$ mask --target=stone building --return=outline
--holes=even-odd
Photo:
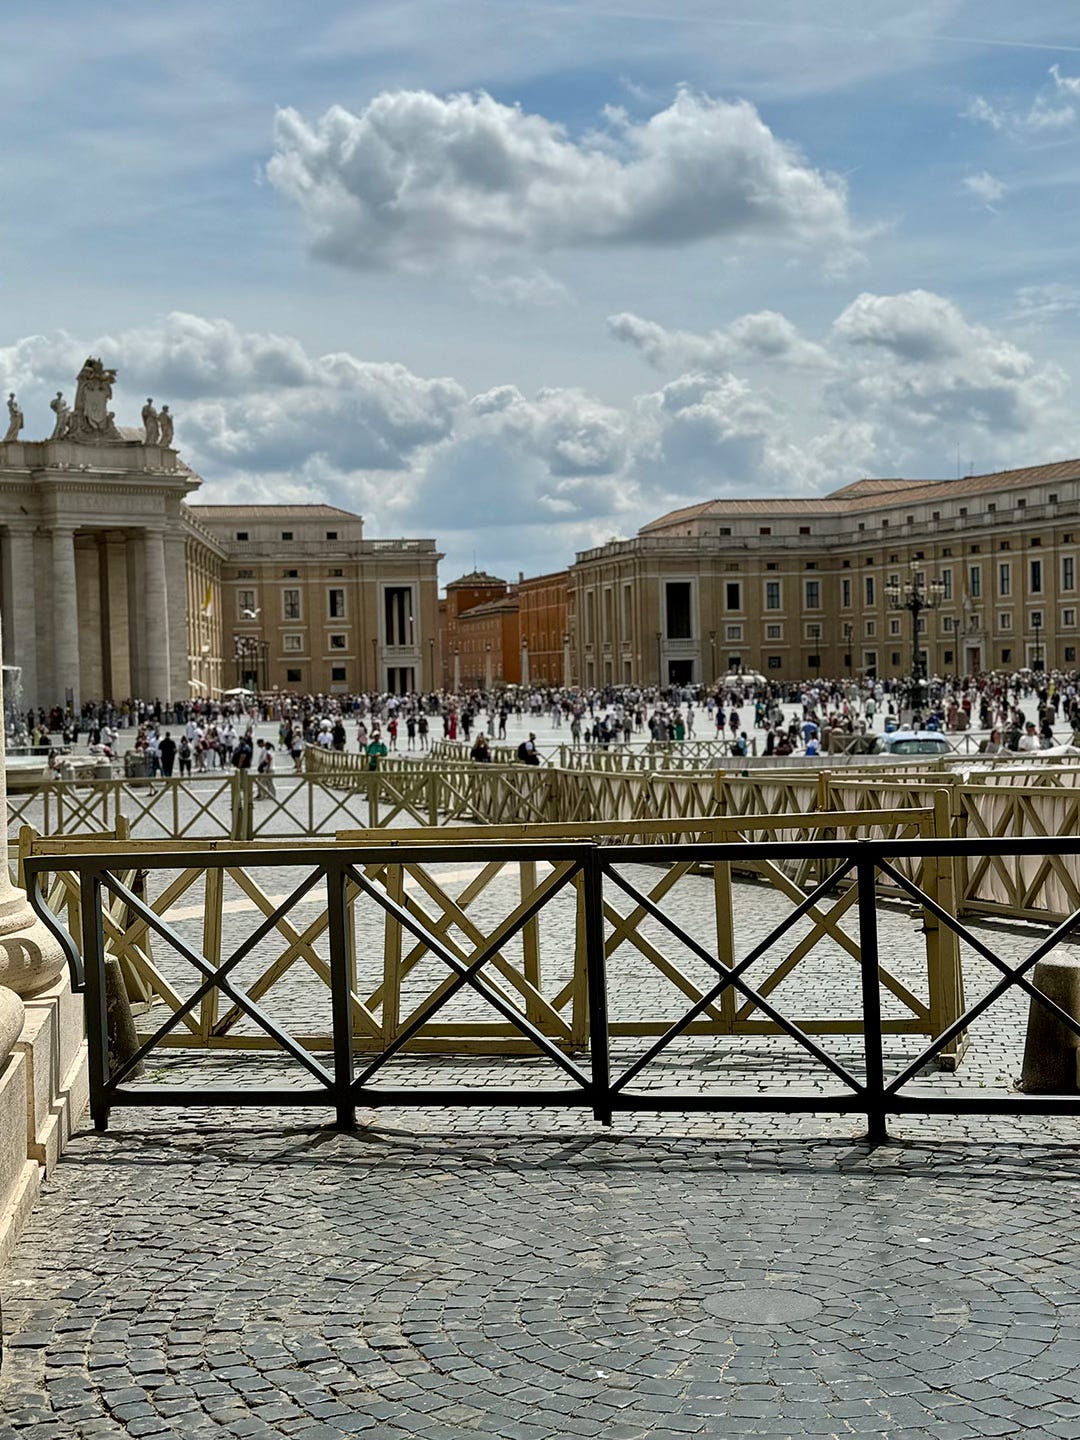
[[[713,500],[674,511],[641,528],[636,537],[579,553],[570,571],[569,621],[575,684],[707,683],[733,670],[752,670],[783,681],[854,673],[894,678],[911,673],[916,660],[927,674],[972,673],[995,668],[1076,668],[1080,651],[1080,593],[1076,587],[1080,547],[1080,459],[952,480],[863,479],[823,497]],[[913,614],[890,605],[889,588],[912,580],[940,583],[940,604],[921,613],[916,637]]]
[[[191,504],[185,508],[200,531],[212,537],[219,550],[228,686],[249,684],[261,689],[330,694],[373,690],[405,693],[434,687],[438,553],[434,539],[364,539],[362,517],[325,504],[244,506]]]
[[[9,427],[0,442],[0,589],[4,662],[20,670],[23,704],[44,707],[90,700],[159,699],[166,701],[214,695],[242,680],[301,691],[425,688],[433,684],[438,554],[433,540],[366,540],[361,517],[325,506],[201,506],[187,503],[202,482],[173,448],[173,417],[147,400],[140,429],[117,426],[110,404],[116,373],[91,356],[81,370],[72,406],[59,393],[51,404],[56,419],[49,439],[25,440],[23,415],[14,395],[8,397]]]
[[[454,657],[463,689],[489,689],[494,685],[519,684],[521,680],[521,655],[518,596],[512,588],[503,595],[481,603],[460,614],[457,619],[458,649]]]
[[[568,571],[562,571],[531,577],[519,576],[518,588],[522,683],[562,686],[570,685],[570,638],[568,624],[567,594],[569,579]]]
[[[444,689],[459,691],[463,684],[482,687],[485,673],[484,650],[479,650],[472,680],[467,682],[464,654],[465,637],[462,632],[461,617],[478,606],[487,602],[501,600],[510,592],[507,582],[484,571],[474,570],[446,584],[446,599],[440,603],[441,684]],[[470,645],[490,642],[490,634],[481,643],[477,631],[469,635]]]

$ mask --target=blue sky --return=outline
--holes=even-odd
[[[212,500],[326,499],[362,512],[370,535],[436,535],[445,550],[444,581],[476,562],[507,576],[544,571],[679,504],[715,495],[820,493],[865,474],[946,475],[1080,455],[1076,390],[1080,280],[1075,262],[1080,172],[1080,13],[1072,3],[835,0],[826,8],[788,0],[586,0],[577,4],[490,0],[378,0],[365,4],[204,3],[29,6],[7,5],[0,82],[5,137],[0,235],[0,384],[18,390],[30,436],[47,432],[49,395],[66,388],[91,347],[120,369],[119,420],[132,424],[148,392],[177,412],[177,442]]]

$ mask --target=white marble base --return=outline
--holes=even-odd
[[[43,1167],[35,1160],[27,1158],[28,1073],[25,1055],[16,1049],[0,1069],[0,1266],[6,1263],[40,1190]]]
[[[25,999],[26,1016],[23,1030],[16,1044],[16,1052],[24,1055],[27,1066],[27,1154],[48,1170],[57,1162],[88,1104],[88,1067],[81,996],[73,995],[66,976],[45,992]]]

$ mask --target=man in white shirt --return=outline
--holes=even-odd
[[[1025,727],[1025,731],[1018,742],[1018,751],[1022,753],[1039,751],[1041,746],[1034,722],[1028,722]]]

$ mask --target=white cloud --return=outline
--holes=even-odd
[[[245,331],[229,322],[184,314],[89,342],[66,333],[27,337],[0,351],[0,376],[21,393],[31,439],[47,432],[49,393],[59,385],[68,392],[81,359],[93,351],[120,369],[117,418],[131,423],[143,395],[178,396],[176,433],[182,455],[205,477],[205,500],[327,500],[364,514],[369,534],[429,535],[467,555],[466,532],[481,537],[484,552],[504,570],[558,568],[583,547],[625,533],[674,506],[717,495],[817,494],[865,474],[947,474],[957,443],[985,469],[1059,457],[1080,449],[1080,434],[1065,400],[1066,376],[1002,335],[969,320],[955,303],[929,291],[892,295],[861,294],[842,310],[820,339],[808,337],[779,312],[755,312],[707,333],[671,329],[629,314],[611,317],[612,334],[670,373],[658,385],[616,405],[576,387],[548,387],[530,395],[508,383],[470,397],[454,378],[423,377],[398,364],[342,353],[314,355],[292,337]],[[1074,295],[1033,293],[1023,298],[1030,308],[1076,303]]]
[[[964,177],[963,183],[964,188],[972,195],[989,208],[1001,200],[1007,192],[1007,188],[1005,184],[987,172],[981,172]]]
[[[313,232],[317,255],[356,268],[426,269],[492,254],[612,245],[675,246],[708,239],[767,239],[788,245],[851,252],[854,240],[843,180],[809,166],[793,147],[774,136],[751,103],[718,101],[683,90],[667,108],[636,124],[620,110],[608,110],[602,126],[577,142],[552,120],[501,104],[484,93],[442,97],[420,90],[381,93],[357,115],[337,105],[312,124],[293,108],[279,111],[267,176],[297,206]]]
[[[995,105],[979,94],[973,97],[963,112],[964,117],[985,125],[994,131],[1018,141],[1049,137],[1072,128],[1080,117],[1076,103],[1080,98],[1080,77],[1064,75],[1055,63],[1048,71],[1052,82],[1042,88],[1026,106],[1013,103]]]
[[[788,318],[774,311],[762,311],[740,317],[724,330],[714,330],[703,334],[682,330],[671,330],[630,313],[621,313],[608,318],[608,330],[617,338],[635,347],[657,368],[726,369],[735,363],[757,361],[814,368],[830,364],[823,347],[803,339]]]

